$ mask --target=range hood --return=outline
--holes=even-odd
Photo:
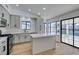
[[[6,27],[7,23],[7,20],[3,18],[0,18],[0,27]]]

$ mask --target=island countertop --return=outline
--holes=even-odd
[[[37,34],[31,34],[32,38],[36,38],[45,37],[50,37],[57,36],[55,34],[51,34],[45,33],[41,33]]]

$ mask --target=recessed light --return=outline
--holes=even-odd
[[[31,10],[32,9],[28,9],[29,13]]]
[[[17,8],[19,5],[20,4],[16,4]]]
[[[46,8],[43,8],[43,10],[46,10]]]

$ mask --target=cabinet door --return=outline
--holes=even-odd
[[[11,21],[10,25],[11,23],[10,27],[13,28],[14,28],[16,24],[15,21],[16,23],[15,19],[16,20],[15,16],[11,16],[13,15],[10,16],[11,20],[10,23]]]
[[[11,28],[20,28],[20,16],[13,15],[9,16],[11,17]]]
[[[20,43],[20,36],[18,34],[14,35],[15,39],[14,38],[14,43]]]
[[[20,34],[20,42],[25,42],[26,37],[25,34]]]
[[[7,54],[7,40],[5,39],[6,40],[2,42],[2,53],[3,55]]]
[[[31,41],[31,36],[28,34],[26,34],[26,38],[25,41]]]
[[[16,20],[15,19],[16,27],[16,28],[20,28],[20,17],[19,16],[15,16]]]

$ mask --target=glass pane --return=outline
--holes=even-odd
[[[74,46],[75,46],[79,47],[79,18],[75,18],[74,21]]]
[[[22,23],[21,27],[22,29],[26,29],[26,25],[23,25]]]
[[[31,27],[31,23],[29,22],[27,22],[27,29],[30,29]]]
[[[47,32],[47,24],[44,24],[44,30],[46,34]]]
[[[50,31],[51,27],[50,28],[50,23],[48,23],[48,33],[52,32]]]
[[[26,29],[26,22],[22,21],[21,24],[21,29]]]
[[[56,34],[56,22],[52,22],[54,23],[51,23],[51,34]]]
[[[62,21],[62,42],[63,42],[73,45],[73,19],[68,19],[70,20],[66,20]]]
[[[60,35],[60,22],[57,22],[57,35]]]

